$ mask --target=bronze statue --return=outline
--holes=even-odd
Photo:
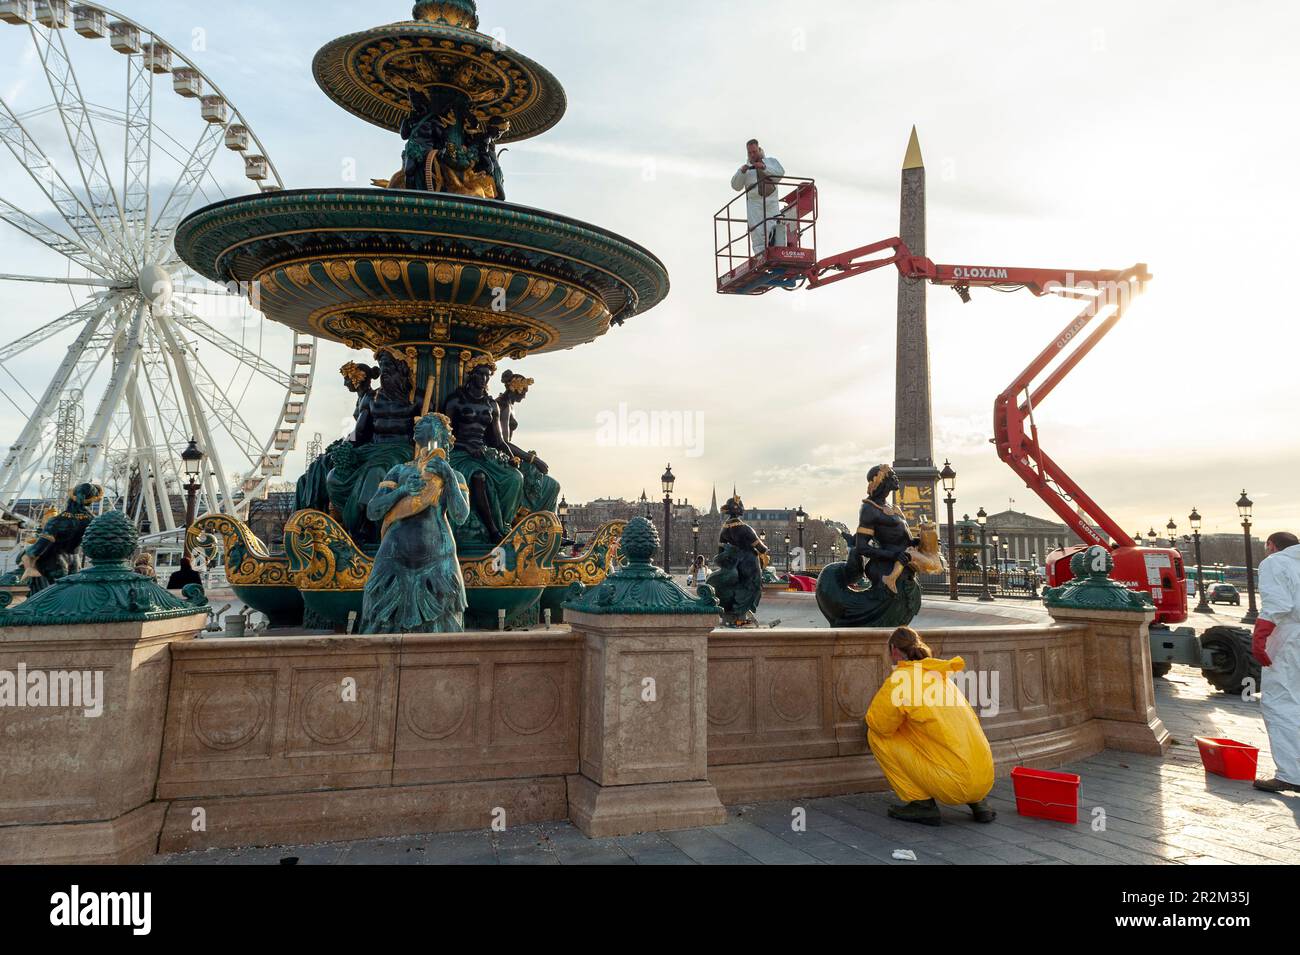
[[[816,596],[820,610],[833,627],[894,627],[906,625],[920,612],[921,590],[915,579],[917,573],[939,573],[944,566],[938,552],[938,532],[934,524],[922,527],[922,537],[914,537],[902,510],[888,500],[901,486],[892,466],[882,464],[872,468],[868,475],[868,494],[862,503],[856,533],[845,536],[849,544],[847,561],[825,567],[817,580]]]
[[[443,96],[436,100],[430,92],[412,86],[407,89],[411,111],[401,124],[400,133],[406,144],[403,153],[403,170],[389,182],[391,187],[425,191],[431,190],[426,174],[430,158],[443,149],[447,140],[446,128],[456,121],[454,111]]]
[[[762,597],[762,573],[768,559],[768,550],[752,527],[742,520],[746,510],[739,495],[733,493],[733,497],[721,508],[726,517],[720,530],[718,555],[714,559],[720,569],[710,575],[706,583],[714,589],[721,608],[721,615],[725,625],[733,627],[757,627],[755,615]]]
[[[367,506],[390,469],[412,460],[415,407],[412,397],[412,372],[407,356],[388,348],[376,353],[380,385],[377,393],[368,388],[374,373],[366,366],[356,366],[345,374],[349,389],[358,394],[356,426],[350,439],[331,446],[325,488],[330,514],[345,527],[359,547],[371,553],[379,546],[379,527],[367,516]],[[304,490],[300,486],[300,501]]]
[[[419,448],[413,461],[392,468],[368,505],[368,517],[382,523],[382,541],[365,588],[363,610],[359,632],[365,634],[462,632],[467,596],[452,529],[470,514],[464,479],[449,465],[447,449],[453,442],[447,417],[429,413],[416,424],[415,435]]]
[[[330,512],[330,501],[327,486],[327,478],[334,465],[334,454],[345,441],[350,443],[356,439],[355,427],[348,437],[332,443],[321,456],[311,463],[296,484],[295,510],[315,510],[325,512]],[[362,412],[372,404],[374,395],[373,382],[379,379],[380,373],[378,367],[349,361],[340,368],[345,387],[357,397],[353,414],[354,423],[361,418]]]
[[[477,115],[469,98],[461,91],[435,86],[426,90],[412,84],[407,92],[411,112],[402,122],[400,132],[406,143],[403,153],[403,169],[388,181],[388,187],[468,195],[491,199],[504,200],[504,179],[497,157],[496,144],[510,129],[509,121],[498,117],[482,117]]]
[[[517,455],[502,435],[500,405],[488,394],[488,384],[496,370],[495,364],[488,356],[479,356],[470,362],[462,385],[448,397],[443,410],[452,423],[455,444],[450,457],[451,466],[463,475],[468,483],[474,520],[467,521],[459,539],[472,546],[491,548],[500,543],[517,521],[524,490],[524,477],[519,468]]]
[[[561,491],[558,481],[549,476],[549,468],[545,461],[539,458],[536,451],[525,451],[513,441],[519,424],[513,413],[513,407],[526,398],[534,380],[507,370],[501,377],[505,389],[496,399],[499,410],[499,419],[502,436],[511,453],[520,461],[519,468],[524,477],[523,505],[530,512],[555,512]]]
[[[83,538],[93,516],[90,508],[104,497],[102,488],[94,484],[82,483],[71,491],[64,510],[47,517],[36,540],[25,549],[22,558],[23,574],[21,579],[29,582],[29,589],[34,594],[52,585],[62,578],[79,571],[81,564],[79,552]]]
[[[492,180],[494,195],[487,196],[505,202],[504,175],[498,157],[497,142],[510,131],[510,121],[494,115],[471,129],[472,143],[477,152],[475,169]]]
[[[863,500],[858,527],[850,542],[847,564],[851,580],[848,587],[855,592],[865,592],[868,580],[872,588],[885,587],[885,576],[893,574],[896,565],[906,568],[911,562],[910,548],[920,545],[920,540],[914,540],[901,509],[889,503],[889,498],[901,485],[890,465],[879,465],[870,471],[868,477],[868,496]]]

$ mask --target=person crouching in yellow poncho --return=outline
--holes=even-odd
[[[894,669],[873,700],[865,717],[870,748],[903,805],[892,806],[887,813],[895,819],[935,826],[942,824],[938,803],[969,806],[976,822],[991,823],[997,816],[984,802],[994,783],[994,765],[990,746],[968,701],[948,674],[964,670],[963,659],[938,660],[916,631],[903,626],[890,635],[889,646]]]

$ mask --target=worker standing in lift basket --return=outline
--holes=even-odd
[[[767,156],[756,138],[747,142],[747,162],[738,169],[731,182],[733,190],[747,192],[747,220],[750,230],[751,255],[758,256],[770,246],[783,246],[787,244],[786,223],[780,220],[781,211],[777,185],[774,181],[786,175],[783,166],[775,157]]]
[[[1260,566],[1261,611],[1254,630],[1253,654],[1262,665],[1261,706],[1276,770],[1274,779],[1255,781],[1254,788],[1268,792],[1300,792],[1300,539],[1289,533],[1276,533],[1267,540],[1267,556]]]

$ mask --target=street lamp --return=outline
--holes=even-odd
[[[640,502],[642,506],[643,515],[648,521],[651,517],[651,510],[649,500],[645,490],[644,489],[640,498]]]
[[[986,544],[986,537],[988,514],[982,506],[977,513],[976,518],[980,534],[980,561],[982,569],[982,594],[978,599],[982,602],[990,602],[994,599],[989,591],[988,563]]]
[[[205,454],[198,448],[196,439],[192,438],[187,447],[181,454],[184,471],[188,481],[184,488],[187,495],[186,522],[185,526],[187,531],[195,523],[197,506],[197,495],[201,488],[200,481]],[[189,537],[187,532],[182,554],[188,559],[191,555]]]
[[[1143,544],[1143,538],[1140,531],[1134,535],[1133,539],[1136,546],[1141,547]]]
[[[948,541],[949,563],[948,571],[950,600],[959,601],[956,560],[957,556],[956,534],[954,508],[956,502],[955,495],[955,488],[957,475],[950,462],[946,460],[940,475],[945,493],[945,503],[947,507],[948,525]]]
[[[672,494],[676,479],[669,464],[661,478],[661,484],[664,494],[664,568],[665,572],[671,573],[670,567],[671,561],[671,540],[672,506],[673,501]]]
[[[693,547],[692,566],[694,566],[695,561],[699,554],[698,546],[701,527],[697,516],[692,522],[691,528],[693,536]]]
[[[1176,535],[1177,529],[1177,525],[1171,516],[1169,523],[1166,526],[1171,549],[1177,549]]]
[[[817,555],[819,546],[818,542],[814,541],[812,546],[813,554],[813,567],[819,567]]]
[[[1147,538],[1148,536],[1149,545],[1152,547],[1156,547],[1157,535],[1153,527],[1148,532]]]
[[[799,546],[802,551],[804,545],[804,526],[807,520],[808,514],[803,511],[801,504],[795,512],[795,518],[798,531]]]
[[[567,539],[567,519],[570,513],[570,507],[563,496],[557,507],[557,513],[562,525],[562,536]]]
[[[791,538],[787,532],[784,537],[784,541],[786,553],[786,569],[788,575],[791,570],[791,552],[790,548],[791,542]]]
[[[1199,600],[1195,612],[1208,613],[1213,613],[1207,599],[1207,591],[1202,561],[1201,534],[1202,518],[1195,506],[1189,517],[1190,524],[1193,532],[1193,537],[1197,570]]]
[[[1251,533],[1252,527],[1252,514],[1253,504],[1244,489],[1237,504],[1245,537],[1245,550],[1249,608],[1247,613],[1243,619],[1244,623],[1253,625],[1258,617],[1255,588],[1255,571],[1253,561]]]

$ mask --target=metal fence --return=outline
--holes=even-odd
[[[1028,571],[1012,571],[1001,573],[990,572],[988,579],[989,595],[995,598],[1035,600],[1041,599],[1043,586],[1041,577]],[[957,575],[958,594],[960,598],[978,599],[984,592],[982,572],[959,571]],[[934,596],[948,596],[950,592],[949,573],[917,576],[924,594]]]

